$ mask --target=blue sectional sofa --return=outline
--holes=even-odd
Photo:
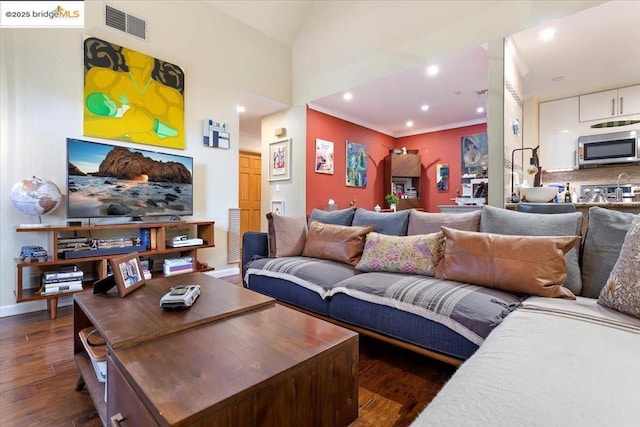
[[[247,232],[243,237],[242,269],[245,287],[273,297],[283,303],[372,336],[458,366],[473,355],[494,328],[530,295],[520,286],[526,282],[537,288],[531,292],[546,296],[574,296],[597,297],[615,263],[627,230],[636,216],[596,207],[590,209],[589,228],[585,236],[581,236],[583,213],[541,214],[517,212],[485,205],[482,210],[461,214],[441,214],[412,211],[378,213],[362,209],[349,209],[333,212],[314,210],[308,219],[287,223],[284,218],[270,219],[270,233]],[[489,238],[487,253],[505,244],[508,259],[513,253],[514,261],[504,262],[505,254],[485,259],[482,253],[463,258],[448,269],[441,268],[447,260],[453,262],[454,236]],[[542,240],[564,241],[565,246],[560,254],[565,271],[554,273],[561,283],[540,285],[536,276],[545,276],[552,267],[535,267],[542,264],[534,259],[540,251],[535,245]],[[336,229],[345,233],[358,229],[365,245],[357,263],[340,259],[340,238],[330,237],[323,241],[322,233]],[[453,280],[459,274],[472,279],[468,281]],[[388,249],[376,258],[375,251],[384,246]],[[580,236],[582,241],[577,244],[567,236]],[[345,240],[344,248],[351,249],[353,242]],[[520,262],[520,270],[510,268]],[[394,259],[393,248],[398,250]]]

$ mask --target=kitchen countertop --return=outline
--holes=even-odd
[[[638,209],[638,212],[640,212],[640,202],[618,202],[600,203],[578,202],[574,204],[577,209],[587,209],[596,206],[606,208],[619,210],[634,209]],[[508,209],[515,209],[518,203],[506,203],[505,207]]]

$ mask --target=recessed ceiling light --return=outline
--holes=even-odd
[[[244,113],[246,110],[244,106],[239,105],[237,108],[237,111],[240,113]]]
[[[478,112],[476,113],[482,113],[486,110],[482,107],[478,107],[476,111]]]
[[[409,127],[413,127],[414,124],[413,121],[410,120],[406,122],[406,126]]]
[[[353,98],[352,94],[350,92],[346,92],[345,94],[344,92],[343,98],[344,100],[349,101]]]
[[[432,65],[426,68],[428,69],[426,71],[427,75],[432,77],[437,75],[439,72],[439,67],[436,65]]]
[[[429,107],[429,106],[425,104],[421,106],[421,110],[424,111],[428,111]]]
[[[539,39],[544,42],[551,40],[554,36],[556,31],[552,28],[546,28],[539,33]]]

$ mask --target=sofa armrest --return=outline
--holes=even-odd
[[[246,265],[255,257],[267,257],[269,253],[268,244],[268,234],[264,232],[255,232],[249,231],[244,233],[243,237],[242,256],[242,270],[243,278],[246,271]]]

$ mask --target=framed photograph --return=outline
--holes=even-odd
[[[320,139],[316,139],[315,166],[315,173],[329,174],[334,175],[334,144],[333,142]]]
[[[284,139],[269,143],[269,173],[268,180],[271,181],[286,180],[290,179],[291,167],[291,139]]]
[[[137,254],[133,253],[113,258],[109,260],[120,297],[124,297],[145,284],[145,280],[142,271],[140,260]]]
[[[280,215],[284,215],[284,201],[278,200],[272,200],[271,203],[271,212],[274,214]]]
[[[486,174],[488,163],[488,134],[486,133],[473,135],[463,136],[461,139],[461,157],[462,173],[463,177],[478,177],[483,176]]]

